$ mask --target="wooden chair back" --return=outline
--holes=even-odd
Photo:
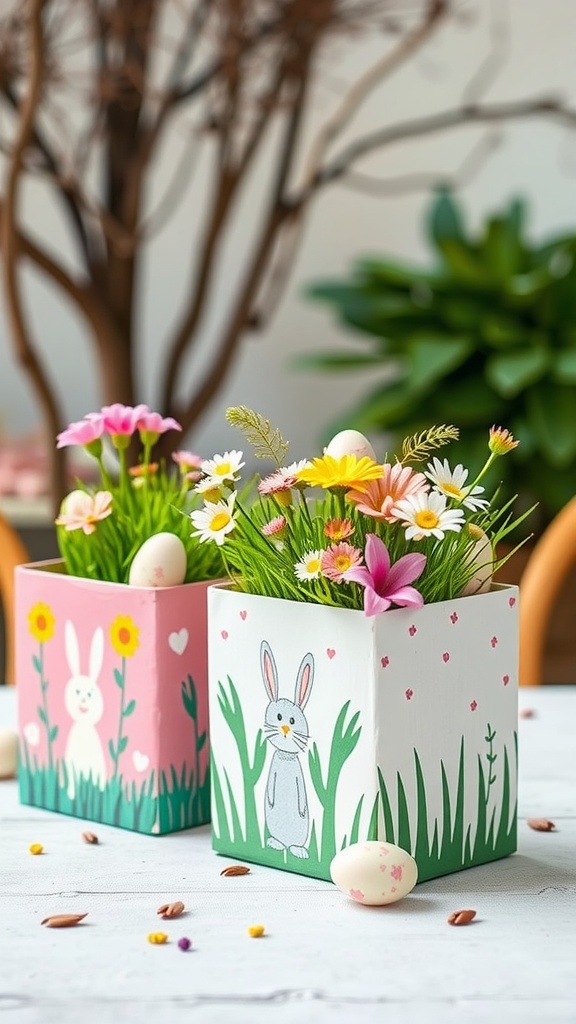
[[[4,623],[5,649],[5,665],[0,667],[0,680],[10,684],[15,683],[14,653],[15,633],[15,612],[14,571],[16,566],[30,561],[28,552],[18,533],[5,517],[0,514],[0,594]]]

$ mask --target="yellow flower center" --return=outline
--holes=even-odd
[[[224,477],[228,475],[231,470],[231,466],[229,462],[223,462],[216,466],[214,471],[216,476]]]
[[[129,644],[131,637],[130,630],[125,627],[121,627],[118,631],[118,638],[119,642],[123,645]]]
[[[349,555],[343,554],[336,557],[334,561],[335,567],[339,572],[343,572],[350,568],[351,564],[351,559]]]
[[[213,532],[217,532],[223,529],[231,520],[231,516],[226,512],[220,512],[215,515],[210,524],[210,528]]]
[[[423,529],[430,530],[436,528],[438,525],[440,520],[436,513],[429,509],[423,509],[425,510],[418,511],[415,516],[415,524]]]
[[[202,496],[206,502],[215,502],[219,500],[221,496],[221,492],[219,486],[212,489],[208,489],[201,491]]]
[[[291,506],[292,502],[292,495],[291,490],[288,488],[283,490],[276,492],[274,496],[279,504],[285,507]]]
[[[464,496],[464,492],[453,483],[442,483],[442,489],[445,494],[455,497],[459,499]]]
[[[44,615],[41,614],[37,616],[36,623],[37,627],[40,631],[44,631],[46,629],[47,623],[46,619]]]
[[[309,561],[306,565],[306,570],[307,568],[308,573],[312,574],[318,572],[320,569],[320,561],[317,557]]]

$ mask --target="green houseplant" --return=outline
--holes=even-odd
[[[402,436],[419,431],[429,422],[458,422],[463,430],[454,455],[474,472],[482,458],[486,423],[505,421],[521,443],[488,483],[501,484],[506,498],[518,493],[522,508],[538,502],[538,510],[529,521],[536,532],[573,496],[576,465],[576,236],[570,232],[540,244],[532,243],[526,235],[524,203],[515,198],[503,211],[490,216],[476,233],[468,230],[455,197],[445,190],[438,192],[427,215],[427,232],[435,257],[430,267],[411,266],[387,257],[361,258],[347,280],[315,282],[307,294],[330,305],[342,324],[355,330],[358,352],[349,354],[317,353],[298,360],[301,368],[348,373],[373,367],[374,383],[359,403],[327,427],[329,435],[345,423],[362,431],[389,433],[392,445]]]

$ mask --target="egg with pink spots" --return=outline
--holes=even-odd
[[[187,555],[185,546],[179,537],[169,532],[160,532],[149,537],[141,546],[136,553],[131,564],[128,583],[133,586],[160,588],[178,585],[184,582],[187,566]]]
[[[400,900],[410,893],[416,884],[418,875],[416,862],[408,852],[393,844],[382,841],[370,840],[349,845],[339,852],[333,859],[330,866],[330,873],[333,881],[337,888],[354,901],[372,906],[392,904]]]

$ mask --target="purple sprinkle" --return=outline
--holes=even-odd
[[[179,949],[183,951],[188,951],[192,944],[190,939],[186,937],[183,937],[179,939],[177,944]]]

